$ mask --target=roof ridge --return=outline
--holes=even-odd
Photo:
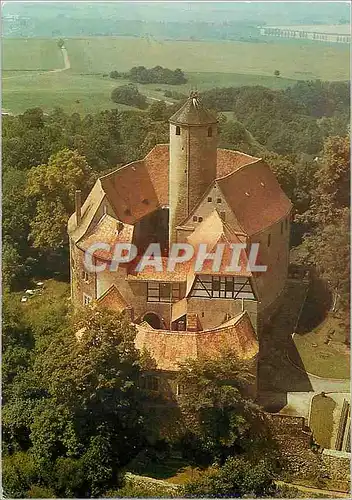
[[[98,302],[108,295],[114,287],[118,292],[118,290],[115,284],[113,283],[97,300],[97,302]]]
[[[255,158],[255,160],[253,161],[240,166],[234,170],[225,175],[221,177],[217,177],[216,180],[216,181],[220,181],[226,178],[228,178],[234,174],[245,168],[253,165],[258,163],[264,160],[261,158]]]

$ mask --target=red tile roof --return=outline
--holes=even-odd
[[[94,256],[97,258],[110,261],[113,257],[114,247],[116,243],[132,243],[134,225],[124,224],[107,214],[105,214],[100,220],[97,225],[82,238],[77,244],[78,247],[83,250],[87,250],[93,243],[105,243],[110,245],[110,251],[99,249],[94,252]]]
[[[103,307],[108,308],[117,312],[122,312],[127,309],[130,309],[130,307],[125,300],[114,284],[97,300],[97,303]]]
[[[217,149],[217,178],[223,177],[233,172],[242,166],[247,165],[254,162],[259,159],[251,156],[241,152],[232,150],[224,149]]]
[[[161,144],[154,147],[144,159],[127,165],[99,179],[89,195],[82,208],[82,222],[77,229],[74,215],[70,218],[68,230],[70,234],[76,241],[84,235],[88,229],[94,215],[106,194],[108,200],[112,206],[118,219],[127,224],[134,224],[143,217],[160,207],[168,205],[169,144]],[[287,215],[291,208],[291,203],[283,192],[270,168],[260,159],[236,151],[217,149],[217,182],[241,227],[246,234],[251,235],[266,228]]]
[[[190,268],[191,262],[176,263],[174,271],[168,271],[167,266],[168,260],[166,256],[161,258],[163,271],[157,271],[154,266],[145,266],[142,271],[136,271],[136,267],[141,258],[142,257],[138,257],[130,264],[127,279],[130,281],[148,281],[171,282],[182,282],[186,281]]]
[[[240,167],[231,174],[217,180],[219,186],[236,217],[240,225],[248,235],[252,235],[272,225],[282,218],[288,215],[292,207],[291,203],[281,188],[276,178],[268,166],[261,160],[257,160],[256,162]]]
[[[179,364],[189,359],[208,359],[210,356],[214,358],[218,357],[224,350],[230,350],[241,359],[248,360],[257,355],[259,347],[248,313],[245,311],[234,318],[215,329],[198,332],[179,332],[160,330],[155,330],[146,323],[137,326],[137,332],[135,344],[138,349],[147,349],[156,362],[158,369],[168,371],[177,371],[179,368]]]
[[[206,260],[203,265],[202,270],[198,273],[215,275],[220,274],[250,276],[251,274],[247,269],[247,258],[244,250],[240,254],[240,271],[224,271],[230,265],[232,257],[232,252],[231,243],[246,243],[246,238],[232,232],[230,227],[220,217],[216,209],[198,225],[194,232],[186,239],[195,249],[195,255],[197,252],[200,244],[206,244],[208,253],[214,252],[217,244],[224,244],[224,250],[221,261],[221,265],[219,271],[213,271],[213,260]],[[193,267],[195,263],[195,257],[192,262]]]

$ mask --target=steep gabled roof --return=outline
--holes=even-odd
[[[130,307],[114,284],[97,300],[97,303],[103,307],[108,308],[117,312],[122,312]]]
[[[68,232],[74,241],[78,241],[86,232],[89,228],[93,220],[95,215],[99,208],[105,197],[105,193],[103,189],[99,178],[94,185],[88,196],[83,204],[81,211],[81,223],[77,227],[76,221],[76,217],[75,213],[70,216],[68,223]]]
[[[232,231],[228,224],[221,219],[216,209],[212,213],[200,223],[192,234],[188,236],[187,241],[194,247],[196,253],[200,244],[206,244],[208,253],[214,251],[217,244],[224,244],[224,250],[219,271],[213,271],[213,262],[209,260],[205,261],[199,274],[213,274],[211,275],[221,274],[245,276],[251,276],[250,271],[247,271],[247,257],[243,250],[240,255],[240,271],[227,271],[227,267],[230,266],[232,254],[231,244],[246,243],[246,238],[236,234]],[[192,267],[194,267],[195,261],[195,257],[192,262]]]
[[[105,197],[111,206],[117,219],[128,224],[134,224],[140,219],[159,208],[168,204],[168,178],[169,148],[168,144],[161,144],[155,146],[143,160],[133,162],[98,179],[83,205],[82,210],[82,219],[78,228],[76,224],[75,213],[69,218],[68,231],[71,237],[77,242],[87,231],[94,217]]]
[[[171,116],[169,120],[172,124],[189,125],[209,125],[217,123],[217,118],[210,111],[205,108],[197,94],[193,93],[187,100],[183,106],[173,115]]]
[[[220,147],[217,151],[217,177],[218,179],[228,175],[242,167],[251,163],[258,161],[260,159],[238,151],[226,149],[220,149]]]
[[[79,240],[77,246],[84,251],[89,249],[92,244],[104,242],[110,246],[110,251],[99,249],[94,252],[94,257],[105,260],[109,260],[113,257],[114,245],[117,243],[132,243],[134,229],[134,225],[124,224],[108,214],[104,214],[95,227]]]
[[[67,230],[74,241],[78,241],[89,229],[96,213],[105,199],[111,205],[117,219],[125,223],[132,225],[145,216],[159,208],[168,205],[169,159],[169,145],[161,144],[154,147],[144,159],[130,164],[98,179],[82,207],[82,220],[77,228],[75,214],[70,217]],[[292,206],[269,167],[260,159],[236,151],[217,149],[217,183],[238,222],[239,228],[248,235],[252,235],[265,229],[286,216],[290,212]]]
[[[262,231],[289,214],[292,204],[281,188],[275,176],[270,169],[262,160],[258,159],[257,161],[238,168],[233,173],[216,180],[219,186],[224,195],[226,200],[241,226],[249,236]]]

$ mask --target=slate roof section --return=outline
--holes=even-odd
[[[185,125],[197,126],[216,124],[218,121],[216,116],[212,114],[209,110],[205,108],[197,94],[191,94],[191,95],[180,109],[173,115],[169,119],[170,123],[174,124]]]
[[[167,371],[179,371],[179,364],[189,359],[209,359],[209,357],[216,358],[225,350],[230,350],[239,358],[245,360],[251,360],[257,355],[259,348],[254,330],[247,312],[245,311],[234,318],[215,329],[198,332],[178,332],[162,330],[155,330],[145,322],[140,325],[136,325],[137,333],[135,340],[135,344],[138,349],[146,348],[155,360],[157,365],[157,369]]]

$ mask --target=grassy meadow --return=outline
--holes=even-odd
[[[188,94],[189,90],[196,88],[200,90],[218,86],[263,85],[270,88],[282,88],[303,79],[348,80],[349,48],[345,45],[310,43],[287,43],[281,41],[257,43],[226,41],[173,41],[131,37],[93,37],[89,38],[73,38],[65,40],[71,66],[67,71],[56,71],[63,68],[63,58],[55,39],[17,39],[7,38],[3,40],[3,111],[18,113],[30,107],[39,106],[48,111],[57,105],[73,112],[90,112],[115,107],[110,100],[111,89],[127,82],[122,80],[112,80],[107,76],[111,70],[126,71],[137,64],[149,67],[159,65],[174,69],[179,66],[186,74],[189,81],[183,85],[174,86],[158,84],[140,85],[140,90],[150,99],[162,99],[165,89],[171,89]],[[277,68],[280,72],[280,78],[272,75]]]

